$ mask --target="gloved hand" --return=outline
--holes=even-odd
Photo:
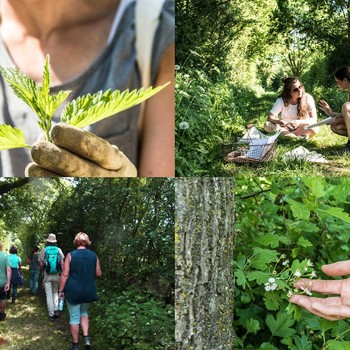
[[[59,123],[52,129],[51,133],[52,143],[45,140],[38,140],[33,146],[31,152],[32,157],[35,163],[28,164],[25,170],[25,175],[30,177],[39,176],[47,176],[52,177],[56,176],[77,177],[137,177],[137,172],[136,168],[126,156],[115,146],[110,144],[105,140],[91,133],[64,123]]]

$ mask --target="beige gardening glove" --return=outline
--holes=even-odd
[[[136,168],[132,163],[116,146],[112,145],[105,140],[89,132],[64,123],[60,123],[53,127],[51,133],[52,143],[45,140],[39,140],[33,145],[31,153],[33,159],[35,163],[29,163],[25,170],[25,175],[31,177],[40,176],[91,177],[137,177],[137,172]]]

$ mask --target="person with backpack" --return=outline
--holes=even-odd
[[[15,303],[17,297],[18,289],[18,285],[22,285],[23,287],[23,279],[22,275],[20,271],[22,265],[21,262],[21,258],[17,255],[18,251],[16,246],[11,246],[9,252],[10,253],[9,258],[10,266],[12,271],[11,278],[11,284],[10,289],[8,292],[8,299],[10,296],[11,290],[12,288],[12,304],[16,304]]]
[[[31,254],[27,260],[28,265],[29,263],[30,281],[30,292],[34,295],[38,294],[37,293],[38,287],[38,283],[40,271],[39,254],[39,247],[35,245],[31,253]]]
[[[60,298],[65,297],[67,304],[70,317],[70,325],[72,337],[71,350],[79,350],[79,328],[82,327],[84,345],[85,349],[91,349],[89,333],[89,323],[88,308],[90,303],[97,300],[97,294],[95,282],[95,276],[100,277],[102,274],[98,257],[95,253],[87,248],[92,243],[86,233],[80,232],[75,237],[73,243],[77,248],[73,251],[67,254],[62,275],[61,274],[59,293]]]
[[[40,266],[44,272],[44,285],[46,296],[47,305],[49,316],[49,320],[53,321],[54,320],[59,317],[58,308],[58,291],[60,278],[60,274],[63,269],[64,259],[64,255],[61,249],[57,247],[56,235],[51,232],[46,240],[46,247],[42,249],[39,255],[39,260]]]

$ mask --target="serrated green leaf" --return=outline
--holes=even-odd
[[[268,273],[260,271],[254,271],[247,273],[246,277],[248,281],[253,281],[255,280],[259,286],[260,285],[266,283],[269,277],[271,276],[270,273]]]
[[[289,314],[293,314],[293,316],[296,321],[300,321],[302,317],[302,313],[300,307],[295,304],[291,303],[289,303],[286,309],[286,312]]]
[[[326,194],[325,187],[326,186],[328,186],[323,178],[317,177],[315,178],[304,178],[302,179],[304,183],[311,191],[313,195],[317,198],[322,198]]]
[[[326,349],[329,350],[350,350],[350,341],[342,341],[330,340],[326,342]]]
[[[260,326],[259,321],[252,318],[248,320],[246,320],[245,325],[246,331],[247,329],[247,333],[251,333],[255,334],[260,330]]]
[[[319,209],[316,211],[323,213],[325,213],[332,216],[340,219],[344,221],[345,222],[350,223],[350,217],[348,213],[344,212],[344,209],[339,207],[329,207],[329,208],[325,210],[323,209]]]
[[[155,88],[151,87],[146,89],[142,88],[138,90],[134,90],[130,92],[128,90],[121,92],[117,90],[113,92],[109,90],[103,93],[101,91],[93,95],[89,94],[79,97],[67,104],[61,115],[61,121],[74,126],[81,128],[95,123],[106,118],[121,112],[141,103],[154,95],[167,86],[169,83]]]
[[[263,342],[265,343],[261,344],[259,348],[257,349],[260,350],[279,350],[279,349],[275,347],[275,346],[270,343]]]
[[[245,273],[241,270],[237,270],[234,272],[234,276],[235,275],[237,279],[236,280],[236,284],[243,287],[243,289],[245,289],[246,283],[246,278]]]
[[[288,198],[287,201],[290,205],[290,207],[292,211],[295,218],[302,220],[308,220],[310,216],[310,210],[304,203],[296,201],[292,199]]]
[[[265,292],[264,295],[264,301],[265,305],[268,310],[273,311],[279,310],[280,306],[280,298],[277,293],[271,292]]]
[[[297,245],[304,247],[312,247],[313,245],[310,241],[302,237],[299,237],[298,242],[297,240]]]
[[[312,350],[312,342],[308,340],[306,336],[304,335],[303,334],[300,338],[297,334],[294,338],[294,342],[297,350]]]
[[[4,124],[0,124],[0,150],[12,149],[17,148],[30,148],[30,146],[26,144],[23,133],[20,129],[12,127],[12,126]]]
[[[279,254],[277,251],[268,249],[263,249],[259,247],[256,247],[252,250],[254,251],[254,255],[251,261],[251,266],[259,270],[264,270],[267,268],[267,264],[276,261]]]
[[[277,248],[281,242],[285,244],[287,244],[289,243],[289,239],[287,237],[275,235],[276,234],[265,234],[260,236],[255,240],[259,243],[265,246],[269,246],[272,248]]]
[[[266,323],[271,332],[272,336],[282,337],[283,338],[291,336],[295,334],[296,333],[295,329],[289,328],[294,325],[294,321],[292,317],[284,311],[279,311],[276,316],[276,320],[271,314],[267,315],[266,319]]]

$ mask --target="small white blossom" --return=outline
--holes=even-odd
[[[307,295],[312,296],[312,294],[310,290],[306,288],[302,287],[300,287]]]
[[[301,277],[301,273],[300,269],[297,269],[294,274],[294,276],[299,277]]]
[[[288,265],[289,261],[290,260],[286,260],[282,262],[283,267],[284,266]]]
[[[180,70],[180,66],[179,65],[175,65],[175,70]]]
[[[307,266],[309,267],[313,267],[313,264],[311,260],[307,260]]]
[[[264,283],[265,287],[264,287],[266,291],[272,291],[276,289],[279,286],[275,283],[276,279],[272,277],[271,276],[265,284]]]
[[[179,128],[181,129],[185,129],[184,130],[189,128],[189,123],[187,122],[182,122],[179,124]]]
[[[293,296],[293,292],[292,291],[288,291],[287,296],[289,298],[291,298]]]
[[[315,278],[316,277],[316,273],[317,272],[313,271],[311,273],[311,278]]]

